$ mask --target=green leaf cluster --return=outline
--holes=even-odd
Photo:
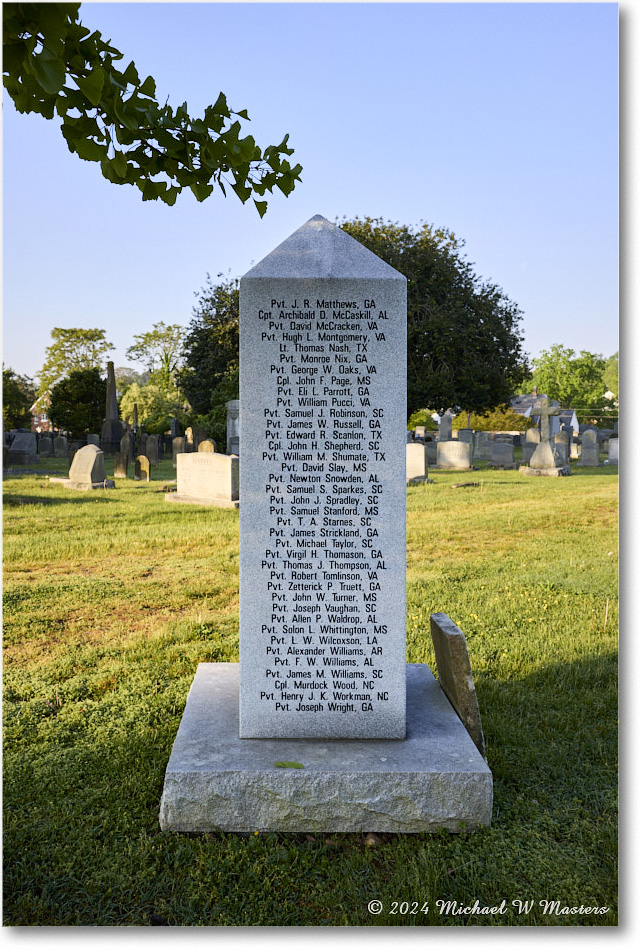
[[[152,378],[162,387],[170,387],[172,383],[180,361],[184,330],[179,324],[167,325],[161,321],[153,326],[152,330],[134,336],[134,344],[128,349],[126,354],[128,358],[145,363]]]
[[[574,350],[557,344],[542,352],[533,361],[534,369],[532,380],[538,391],[559,402],[561,408],[599,412],[605,408],[604,392],[605,388],[604,376],[607,363],[602,355],[583,350],[577,356]]]
[[[477,431],[506,432],[516,431],[523,432],[534,426],[532,420],[511,410],[500,407],[483,414],[471,413],[469,418],[467,413],[463,412],[452,418],[452,429],[471,428]]]
[[[51,390],[51,401],[49,409],[49,417],[55,427],[68,432],[76,438],[90,432],[100,432],[105,412],[107,384],[96,366],[89,368],[72,370],[67,377],[56,383]]]
[[[148,433],[162,433],[170,429],[171,417],[176,417],[183,425],[188,420],[189,406],[180,390],[173,386],[165,387],[156,382],[152,381],[143,385],[136,383],[131,384],[121,398],[119,405],[119,412],[122,419],[128,418],[133,420],[133,406],[137,404],[138,420]]]
[[[286,135],[280,144],[261,149],[251,135],[242,136],[240,120],[249,120],[246,110],[232,111],[222,91],[214,104],[207,107],[202,118],[190,118],[186,103],[175,109],[156,100],[155,80],[149,76],[142,80],[132,62],[124,69],[117,67],[124,55],[96,31],[92,32],[78,20],[80,4],[40,3],[3,4],[3,83],[19,112],[36,112],[51,120],[57,114],[62,122],[62,133],[70,150],[84,160],[98,162],[104,177],[115,184],[129,184],[140,188],[143,200],[157,200],[172,206],[181,190],[188,187],[199,202],[208,198],[217,184],[226,195],[226,187],[232,189],[244,204],[251,196],[261,217],[267,210],[266,193],[278,188],[286,197],[300,179],[301,165],[292,166],[286,157],[294,154]]]
[[[53,327],[52,332],[52,342],[45,352],[45,361],[39,376],[39,395],[44,394],[59,380],[68,375],[72,370],[91,369],[105,370],[105,355],[115,347],[106,339],[106,333],[104,329],[64,328]]]
[[[239,294],[238,281],[228,278],[219,273],[216,284],[208,273],[206,284],[197,295],[198,301],[193,310],[193,318],[186,331],[183,353],[184,366],[177,374],[178,381],[196,414],[208,417],[207,423],[217,442],[225,443],[225,402],[238,397],[239,333]]]
[[[405,276],[408,282],[407,416],[411,416],[416,410],[431,407],[441,415],[450,406],[481,414],[507,402],[519,389],[528,371],[520,328],[522,314],[517,305],[509,300],[498,286],[480,279],[462,253],[464,243],[448,230],[423,223],[417,230],[397,223],[367,218],[340,221],[341,228]]]

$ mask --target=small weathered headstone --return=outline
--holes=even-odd
[[[120,441],[120,450],[121,454],[126,455],[129,463],[133,463],[135,456],[135,438],[132,430],[128,429],[123,434]]]
[[[452,440],[452,419],[453,417],[450,411],[446,411],[441,418],[439,425],[439,442],[448,442]]]
[[[187,444],[185,436],[177,436],[172,441],[172,459],[174,468],[177,468],[177,456],[187,452]]]
[[[38,453],[41,458],[50,458],[53,454],[53,440],[48,436],[42,435],[38,441]]]
[[[192,452],[196,451],[196,447],[193,427],[187,427],[185,430],[185,452]]]
[[[239,507],[239,457],[205,452],[181,453],[177,456],[177,492],[165,494],[166,500],[179,503],[183,502],[220,507]]]
[[[428,454],[427,445],[420,442],[406,443],[406,482],[416,482],[425,481],[428,476]]]
[[[31,432],[18,432],[15,437],[9,449],[9,465],[29,465],[38,463],[36,434]]]
[[[559,453],[559,456],[563,465],[567,465],[570,457],[569,438],[567,433],[561,430],[554,437],[553,441],[554,451]]]
[[[56,436],[53,441],[54,458],[68,458],[68,441],[66,436]]]
[[[414,431],[415,439],[418,440],[424,440],[426,436],[426,426],[416,426]]]
[[[75,453],[71,465],[67,482],[67,487],[78,490],[89,490],[93,488],[108,487],[114,487],[114,482],[106,478],[104,457],[104,453],[95,445],[89,444],[78,449]]]
[[[491,450],[491,465],[502,468],[515,468],[515,455],[513,443],[499,442],[493,442]]]
[[[151,477],[151,465],[146,455],[138,455],[135,460],[134,480],[149,482]]]
[[[151,465],[157,465],[159,461],[159,439],[158,435],[149,435],[147,436],[145,453]]]
[[[610,438],[608,442],[608,455],[607,464],[619,465],[619,438]]]
[[[597,439],[597,430],[588,428],[582,433],[581,442],[581,455],[578,465],[586,467],[594,467],[599,466],[600,462],[599,453],[599,447]]]
[[[100,447],[100,435],[91,433],[93,434],[88,434],[87,439],[87,444],[92,444],[96,446]]]
[[[127,478],[128,468],[128,455],[119,451],[115,453],[114,462],[114,478]]]
[[[538,428],[531,427],[525,431],[524,436],[524,442],[526,443],[539,444],[541,440],[541,436],[540,432]]]
[[[198,453],[216,453],[217,450],[215,441],[207,438],[199,443],[198,448]]]
[[[469,469],[472,465],[473,452],[471,444],[454,440],[441,442],[441,438],[437,445],[437,467],[441,469]]]
[[[431,632],[434,647],[440,685],[482,756],[485,756],[485,746],[480,714],[468,651],[464,634],[445,613],[435,613],[430,616]]]
[[[463,428],[458,430],[458,439],[460,442],[473,443],[474,430],[470,428]]]
[[[79,441],[73,441],[68,444],[68,451],[67,455],[70,466],[73,464],[73,460],[76,454],[82,446]]]

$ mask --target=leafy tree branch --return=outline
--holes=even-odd
[[[232,111],[222,91],[214,104],[207,107],[202,118],[191,118],[185,102],[175,110],[157,100],[155,82],[150,75],[141,82],[133,61],[122,71],[115,66],[124,56],[96,31],[92,32],[78,20],[80,4],[38,3],[3,4],[3,62],[4,84],[18,111],[38,113],[51,120],[56,114],[62,119],[62,133],[70,150],[85,160],[99,162],[104,178],[116,184],[131,184],[141,189],[143,201],[159,199],[172,206],[182,189],[188,187],[199,202],[208,198],[217,184],[225,194],[229,186],[244,204],[251,196],[261,217],[267,211],[266,193],[277,187],[286,197],[300,179],[301,165],[291,166],[286,157],[292,155],[287,134],[279,145],[270,145],[262,150],[251,135],[241,137],[241,120],[249,120],[246,110]]]

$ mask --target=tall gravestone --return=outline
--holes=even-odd
[[[106,409],[105,418],[102,425],[100,442],[104,451],[113,454],[120,449],[120,442],[123,432],[123,426],[119,419],[114,367],[114,363],[110,361],[107,366],[107,376]]]
[[[231,400],[226,403],[226,451],[228,455],[233,454],[239,454],[240,435],[239,422],[239,400]]]
[[[426,831],[448,828],[455,831],[491,823],[493,777],[461,722],[425,664],[406,664],[405,560],[406,284],[404,277],[325,219],[317,215],[241,278],[240,296],[240,454],[234,461],[240,469],[240,663],[199,663],[167,768],[160,810],[161,828],[178,831]],[[195,454],[185,460],[205,465],[217,456]]]
[[[520,466],[520,471],[525,475],[550,476],[571,475],[571,469],[564,457],[562,450],[553,443],[554,434],[551,420],[556,419],[559,423],[559,402],[550,400],[547,395],[538,395],[533,407],[533,414],[540,416],[541,438],[530,458],[529,464]]]
[[[241,737],[405,737],[405,433],[406,399],[402,381],[406,370],[406,278],[325,219],[316,216],[242,277],[240,288],[240,461],[240,591]],[[311,684],[321,681],[328,688],[314,690]]]

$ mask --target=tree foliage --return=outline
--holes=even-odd
[[[136,383],[130,385],[120,400],[119,408],[120,416],[124,419],[128,417],[133,421],[133,406],[137,404],[138,418],[139,424],[143,426],[148,433],[162,433],[169,429],[172,417],[177,417],[184,425],[188,417],[189,406],[179,390],[174,387],[167,388],[153,381],[143,385]]]
[[[117,392],[120,395],[124,394],[128,387],[135,383],[141,385],[145,385],[150,380],[150,374],[147,370],[141,373],[130,367],[115,367],[114,373]]]
[[[33,384],[29,378],[20,376],[11,369],[3,367],[3,424],[5,429],[30,427],[31,421],[30,408],[33,404],[36,396]]]
[[[45,350],[45,361],[39,376],[39,394],[46,392],[60,379],[69,375],[71,371],[96,368],[101,371],[105,369],[106,362],[103,357],[115,347],[106,340],[105,330],[100,329],[64,328],[55,327],[51,332],[53,343]]]
[[[587,411],[597,414],[605,410],[604,392],[605,394],[604,374],[606,367],[606,360],[601,355],[582,350],[577,356],[574,350],[556,344],[533,360],[534,369],[532,379],[533,383],[539,391],[558,401],[561,407]]]
[[[72,370],[67,377],[56,383],[51,390],[51,403],[49,409],[49,417],[55,427],[66,431],[76,438],[88,432],[100,432],[105,412],[107,384],[97,367]]]
[[[208,413],[216,406],[227,400],[238,398],[239,320],[239,296],[238,281],[227,279],[215,284],[208,273],[206,286],[197,294],[198,302],[193,311],[194,317],[187,329],[183,351],[184,367],[177,375],[178,382],[196,413],[203,415]]]
[[[527,372],[520,331],[521,312],[495,284],[481,281],[461,253],[464,243],[450,231],[423,224],[415,231],[404,225],[367,217],[340,222],[345,231],[405,276],[408,281],[408,341],[407,386],[408,416],[418,409],[431,407],[441,415],[449,407],[480,413],[507,403],[519,388]]]
[[[217,183],[225,195],[228,185],[244,203],[252,196],[261,217],[268,207],[264,195],[277,187],[287,196],[300,178],[301,165],[291,166],[286,157],[292,154],[287,134],[280,144],[261,149],[250,134],[242,138],[239,119],[249,120],[246,110],[232,111],[222,91],[215,104],[207,107],[202,118],[190,118],[186,102],[175,110],[157,100],[155,82],[150,75],[142,82],[133,62],[120,71],[115,66],[124,56],[96,31],[91,31],[78,20],[80,4],[40,3],[3,3],[3,65],[5,86],[19,112],[36,112],[51,120],[56,113],[62,120],[62,133],[70,150],[85,160],[99,162],[103,176],[112,183],[137,185],[144,201],[159,199],[172,206],[181,190],[188,186],[198,201],[206,200]]]
[[[177,324],[167,325],[161,321],[153,326],[152,330],[134,336],[134,344],[128,349],[126,354],[128,358],[145,363],[150,374],[150,378],[161,386],[170,387],[179,365],[184,331],[183,327]]]
[[[603,377],[603,382],[606,390],[612,392],[617,400],[619,396],[619,353],[617,352],[607,359]]]

